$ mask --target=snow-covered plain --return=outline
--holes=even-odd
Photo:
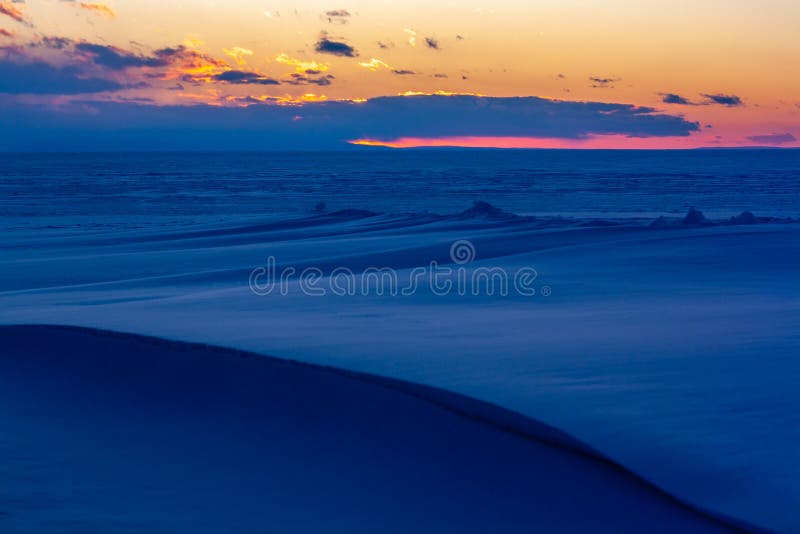
[[[781,531],[800,532],[800,288],[800,225],[778,221],[756,224],[681,224],[676,220],[650,227],[650,220],[515,218],[480,208],[457,215],[407,214],[391,215],[352,211],[303,216],[165,226],[74,228],[68,225],[6,227],[0,238],[0,324],[60,324],[85,326],[218,345],[395,378],[442,388],[502,406],[563,430],[681,499],[708,510]],[[423,285],[409,295],[364,294],[311,296],[292,278],[287,294],[256,295],[248,285],[252,271],[274,256],[277,269],[317,267],[326,275],[339,266],[360,273],[371,266],[396,268],[402,281],[432,261],[452,266],[451,243],[468,239],[477,256],[463,268],[492,267],[511,274],[528,267],[537,270],[536,295],[438,294]]]

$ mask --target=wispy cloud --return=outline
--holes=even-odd
[[[347,24],[351,15],[349,11],[345,9],[337,9],[333,10],[325,11],[324,16],[328,21],[329,23],[336,24]]]
[[[9,17],[18,22],[23,23],[27,23],[23,11],[11,2],[0,2],[0,15],[4,15]]]
[[[112,18],[116,18],[116,12],[112,8],[107,5],[99,3],[81,2],[73,2],[78,8],[96,13],[96,14]]]
[[[425,40],[426,46],[431,49],[438,50],[440,50],[440,45],[439,41],[435,38],[431,37],[426,37]]]
[[[239,66],[243,66],[247,64],[246,57],[253,56],[254,52],[251,50],[241,47],[235,46],[231,48],[223,48],[223,52],[228,56],[232,58],[235,63]]]
[[[68,38],[56,36],[43,36],[37,41],[32,42],[27,45],[33,48],[45,48],[55,50],[61,50],[70,49],[77,43],[73,40]]]
[[[381,69],[391,69],[392,67],[383,61],[373,57],[370,61],[366,62],[359,62],[359,66],[363,67],[374,72]]]
[[[374,72],[381,70],[389,71],[396,75],[413,75],[417,73],[412,70],[408,69],[396,68],[381,60],[373,57],[369,62],[359,62],[360,66]]]
[[[735,107],[744,106],[744,103],[740,97],[735,95],[717,94],[703,94],[702,96],[707,99],[707,103],[716,104],[722,105],[730,107]]]
[[[402,31],[408,35],[408,44],[413,47],[416,46],[416,41],[417,33],[414,29],[406,28]]]
[[[611,77],[590,77],[589,79],[592,88],[614,88],[614,83],[621,81],[621,78]]]
[[[772,133],[772,134],[748,136],[747,139],[753,142],[766,145],[779,145],[793,143],[797,141],[796,137],[790,133]]]
[[[314,75],[323,73],[329,70],[329,65],[326,63],[321,63],[314,61],[307,61],[294,58],[285,53],[282,53],[275,57],[275,61],[282,64],[293,66],[296,72],[298,73]]]

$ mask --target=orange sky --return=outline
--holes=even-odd
[[[411,91],[472,93],[493,96],[537,96],[562,100],[625,103],[651,107],[701,123],[703,128],[688,139],[661,139],[661,147],[766,144],[747,138],[800,139],[800,39],[797,25],[800,20],[800,3],[795,0],[745,1],[514,0],[486,3],[473,0],[431,1],[269,1],[251,0],[172,2],[149,0],[119,0],[104,2],[29,0],[25,3],[0,2],[22,16],[0,15],[0,45],[6,48],[54,36],[117,47],[135,54],[147,55],[160,48],[182,45],[210,61],[188,60],[174,66],[174,77],[167,76],[105,95],[109,99],[148,98],[155,104],[189,104],[201,102],[235,106],[246,97],[263,100],[323,99],[362,99]],[[180,75],[190,71],[194,81],[229,70],[246,71],[283,82],[279,85],[201,83],[177,85]],[[353,55],[336,55],[315,50],[323,33],[331,41],[352,47]],[[648,143],[607,138],[582,141],[583,146],[623,143],[633,147]],[[31,48],[28,53],[51,62],[63,61],[58,51]],[[331,78],[325,86],[306,82],[306,71]],[[135,69],[111,73],[119,83],[137,74]],[[713,95],[738,98],[735,105],[714,102]],[[666,94],[676,95],[683,104],[663,102]],[[797,141],[782,142],[783,146],[800,146]]]

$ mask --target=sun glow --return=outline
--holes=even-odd
[[[409,97],[420,96],[467,96],[484,97],[489,96],[481,93],[461,92],[448,91],[442,90],[438,90],[433,92],[429,92],[408,90],[397,94],[399,96]]]
[[[349,141],[352,145],[401,149],[407,148],[480,148],[525,149],[636,149],[690,148],[705,146],[705,142],[689,137],[667,138],[638,138],[621,135],[594,135],[576,139],[537,137],[461,136],[427,138],[423,137],[404,137],[387,140],[363,138]]]
[[[274,58],[279,63],[295,67],[296,73],[307,74],[317,74],[325,72],[329,70],[329,65],[326,63],[322,63],[314,61],[305,61],[294,58],[285,53],[281,53]]]

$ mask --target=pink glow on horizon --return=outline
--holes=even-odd
[[[465,148],[552,149],[682,149],[719,146],[715,140],[700,136],[682,137],[630,137],[623,135],[599,135],[578,139],[531,137],[456,136],[452,137],[427,138],[419,137],[404,137],[391,140],[363,139],[348,141],[352,144],[363,146],[375,146],[393,148],[454,147]],[[748,144],[737,144],[733,146],[748,146]]]

